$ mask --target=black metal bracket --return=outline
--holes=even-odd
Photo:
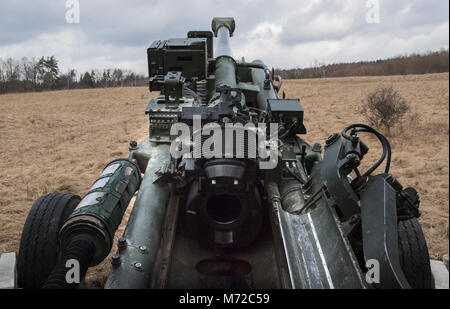
[[[399,257],[397,225],[397,212],[396,201],[397,191],[385,180],[389,175],[383,174],[370,177],[366,187],[360,192],[362,232],[364,257],[366,262],[370,260],[376,260],[379,264],[379,283],[374,283],[377,288],[387,289],[406,288],[411,288],[401,268]]]
[[[164,92],[166,104],[173,103],[178,104],[183,95],[183,86],[185,82],[185,78],[183,77],[181,72],[169,72],[165,75],[157,75],[153,76],[149,79],[150,85],[150,91],[160,91]]]

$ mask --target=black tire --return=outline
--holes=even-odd
[[[433,289],[433,281],[431,272],[430,261],[427,245],[422,229],[417,219],[414,218],[409,220],[398,222],[398,233],[399,245],[400,261],[402,269],[411,287],[415,289]]]
[[[35,201],[27,217],[22,233],[19,251],[17,268],[18,278],[18,284],[20,288],[31,289],[41,288],[58,261],[58,234],[62,224],[68,218],[80,201],[80,197],[70,194],[60,194],[56,193],[42,196]]]

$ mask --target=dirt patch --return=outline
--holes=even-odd
[[[34,200],[43,194],[57,192],[84,195],[108,162],[118,157],[126,157],[128,153],[128,143],[132,140],[140,141],[147,135],[148,120],[144,112],[147,103],[152,96],[146,87],[106,89],[79,90],[7,95],[0,96],[0,167],[1,171],[0,186],[0,252],[18,251],[21,231],[28,212]],[[358,112],[367,94],[381,85],[392,85],[409,103],[412,111],[420,115],[420,122],[389,138],[393,149],[393,164],[391,172],[405,185],[416,186],[421,196],[423,214],[420,220],[424,229],[432,257],[441,258],[448,250],[449,160],[449,74],[433,74],[417,76],[365,77],[285,81],[283,89],[289,97],[300,98],[305,111],[305,123],[309,132],[305,139],[309,142],[323,142],[330,133],[339,132],[348,124],[365,121],[363,116]],[[105,260],[102,264],[88,271],[87,282],[89,287],[102,287],[109,269],[109,261]],[[367,165],[375,161],[379,155],[377,140],[369,137],[364,139],[372,150],[365,160]],[[130,206],[115,238],[123,233],[126,221],[132,208]]]

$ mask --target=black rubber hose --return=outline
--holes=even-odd
[[[385,173],[388,174],[390,169],[391,161],[391,155],[392,157],[391,151],[391,147],[389,142],[385,136],[380,134],[380,136],[377,136],[380,141],[383,145],[383,153],[387,153],[387,158],[385,170]],[[366,176],[371,174],[380,164],[381,166],[382,160],[375,168],[375,166],[370,169],[370,170],[366,172]],[[365,129],[360,129],[356,131],[359,132],[372,133],[374,133],[370,131]]]
[[[66,279],[66,275],[69,270],[66,266],[66,261],[73,259],[78,261],[80,274],[79,273],[80,282],[84,277],[91,263],[95,253],[95,247],[92,241],[83,237],[78,237],[71,241],[67,247],[60,262],[55,267],[42,288],[45,289],[77,289],[80,283],[68,283]]]
[[[391,161],[391,147],[389,142],[386,137],[371,127],[367,125],[363,124],[354,124],[347,127],[343,130],[342,135],[346,140],[351,140],[351,136],[345,134],[351,129],[355,129],[355,132],[362,132],[371,133],[375,135],[379,140],[382,145],[383,153],[381,157],[363,176],[368,176],[376,170],[386,158],[387,154],[387,161],[385,169],[385,173],[389,173]]]

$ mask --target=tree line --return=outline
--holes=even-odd
[[[145,76],[131,71],[118,68],[88,71],[80,74],[74,69],[69,69],[64,73],[59,69],[58,60],[53,56],[37,59],[29,59],[25,57],[20,60],[10,58],[5,60],[0,59],[0,94],[22,92],[70,89],[136,86],[145,86],[148,81]],[[443,50],[435,52],[429,52],[425,54],[414,54],[382,60],[351,63],[342,63],[326,65],[322,64],[316,64],[310,68],[278,69],[275,72],[285,79],[313,78],[334,77],[363,76],[398,75],[438,73],[449,72],[449,50]]]
[[[99,70],[92,70],[80,74],[74,69],[69,69],[65,72],[61,72],[58,61],[53,55],[49,57],[42,57],[38,60],[34,59],[29,59],[25,57],[20,60],[9,58],[5,60],[0,59],[0,94],[23,92],[52,90],[113,87],[138,86],[142,86],[147,84],[147,80],[145,76],[136,73],[132,71],[118,68]]]
[[[400,56],[384,60],[370,61],[351,63],[343,63],[324,65],[326,64],[316,64],[309,68],[302,68],[282,70],[280,69],[276,70],[277,74],[286,79],[313,78],[336,77],[363,76],[401,75],[414,74],[421,74],[449,72],[449,49],[434,52],[430,52],[423,54],[413,54],[405,56]]]

